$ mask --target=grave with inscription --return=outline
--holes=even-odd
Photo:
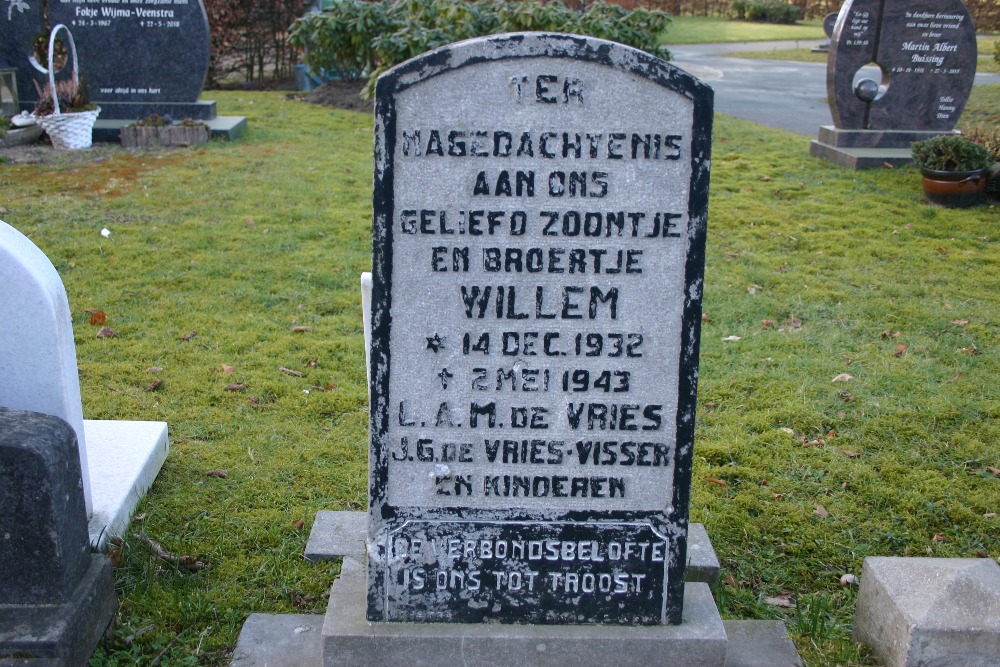
[[[851,168],[881,168],[885,163],[900,164],[910,161],[910,143],[934,136],[952,132],[964,108],[974,81],[977,59],[976,33],[969,12],[961,0],[847,0],[840,11],[834,32],[827,70],[828,98],[835,126],[821,126],[818,140],[812,142],[811,154]]]
[[[250,616],[234,653],[234,665],[293,664],[287,645],[298,645],[297,664],[380,665],[391,663],[489,665],[638,665],[659,664],[721,665],[759,640],[775,656],[798,660],[781,627],[767,625],[768,636],[722,622],[707,583],[684,583],[689,554],[705,564],[708,538],[697,534],[697,549],[689,546],[688,505],[694,433],[713,106],[711,88],[660,59],[619,44],[580,36],[530,33],[477,38],[435,50],[386,72],[377,82],[373,246],[371,290],[369,513],[319,513],[305,554],[311,559],[334,553],[345,557],[324,618]],[[290,631],[321,634],[321,656],[309,653],[310,641],[285,639]],[[730,643],[728,635],[753,638]]]
[[[33,49],[37,35],[48,35],[48,25],[64,24],[71,30],[78,52],[81,68],[92,101],[102,108],[101,119],[95,129],[95,138],[101,140],[116,139],[124,120],[142,118],[151,114],[168,115],[177,120],[191,118],[207,121],[215,133],[236,136],[246,123],[243,118],[218,118],[215,102],[198,100],[208,71],[210,55],[209,26],[202,0],[8,0],[0,19],[0,58],[18,69],[18,84],[23,108],[30,110],[37,99],[34,81],[44,82],[44,59],[40,62]]]

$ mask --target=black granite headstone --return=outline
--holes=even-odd
[[[838,12],[833,12],[825,15],[823,22],[823,29],[825,34],[828,38],[832,39],[838,16]]]
[[[53,664],[84,665],[111,618],[114,607],[114,590],[107,558],[90,552],[79,458],[75,433],[69,424],[56,417],[0,407],[0,585],[0,662],[12,656],[55,660]]]
[[[712,89],[667,63],[625,46],[590,38],[535,33],[482,38],[439,49],[391,70],[379,80],[376,93],[368,618],[372,621],[661,624],[681,622],[696,390],[712,112]]]
[[[840,13],[834,33],[827,74],[828,97],[836,127],[846,129],[883,130],[947,131],[953,129],[963,110],[974,82],[977,59],[976,31],[968,11],[961,0],[847,0]],[[862,78],[857,76],[860,69],[871,64],[878,65],[881,74]]]
[[[81,72],[88,85],[91,99],[102,108],[102,118],[137,118],[153,113],[170,114],[176,117],[214,118],[215,104],[197,102],[208,71],[210,55],[210,33],[202,0],[48,0],[50,26],[65,24],[70,30],[77,48]],[[10,17],[0,17],[1,57],[19,70],[18,87],[24,102],[31,103],[38,99],[32,80],[44,83],[44,76],[28,62],[34,37],[45,32],[38,0],[8,0]]]

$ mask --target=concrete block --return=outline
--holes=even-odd
[[[700,582],[707,583],[713,592],[717,590],[720,579],[720,564],[704,525],[696,523],[691,523],[688,530],[687,561],[685,576],[685,582]]]
[[[333,560],[340,557],[351,556],[358,560],[364,559],[368,527],[368,513],[359,511],[318,511],[305,550],[305,558],[310,561]]]
[[[962,559],[872,557],[865,559],[854,627],[854,640],[868,644],[891,667],[995,667],[1000,664],[1000,567],[992,559]]]
[[[245,622],[233,654],[231,667],[318,667],[321,661],[323,615],[261,614],[252,614]]]
[[[728,640],[726,667],[802,667],[802,663],[782,621],[753,621],[725,620],[724,625]]]

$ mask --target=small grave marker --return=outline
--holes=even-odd
[[[474,40],[437,50],[390,71],[377,87],[372,348],[368,620],[375,621],[646,624],[681,622],[708,190],[712,97],[710,88],[660,60],[621,45],[581,37],[529,34]]]

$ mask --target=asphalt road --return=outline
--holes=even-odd
[[[827,100],[825,64],[758,59],[746,59],[726,57],[727,52],[803,48],[813,48],[819,41],[789,41],[724,44],[702,44],[671,47],[672,63],[709,84],[715,91],[715,110],[721,113],[812,137],[816,136],[820,126],[833,124]],[[1000,82],[1000,74],[976,74],[976,84]]]

